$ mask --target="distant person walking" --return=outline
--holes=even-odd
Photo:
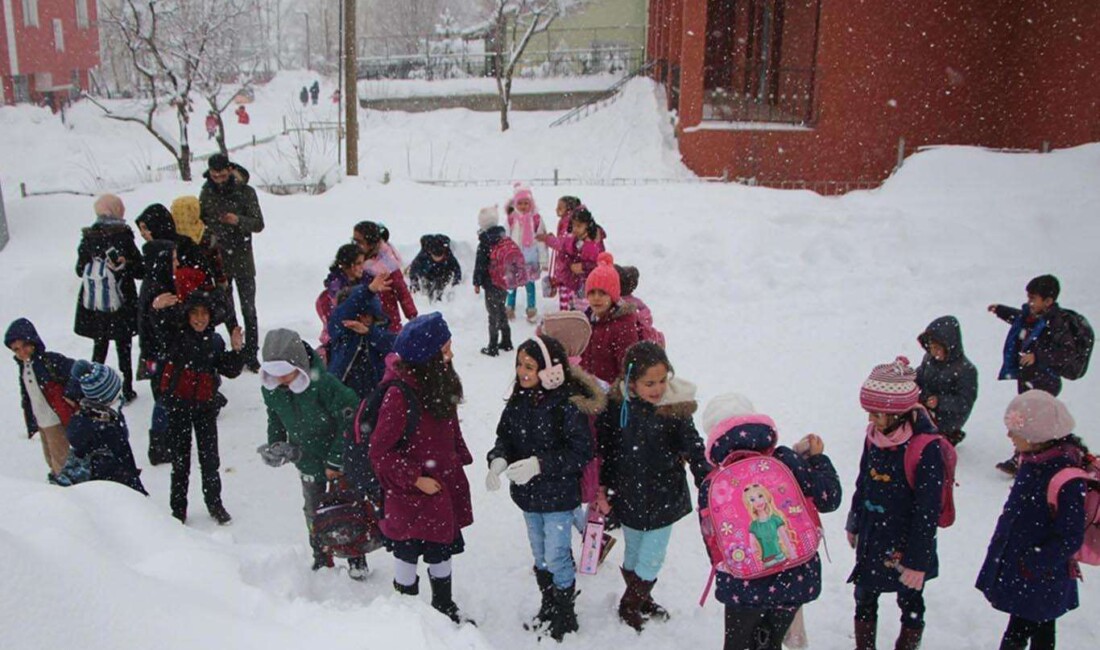
[[[316,79],[309,88],[309,92],[312,102],[312,104],[316,106],[318,102],[320,91],[319,83]]]
[[[303,108],[307,106],[309,101],[309,91],[306,86],[303,86],[299,94],[299,99],[303,107]]]

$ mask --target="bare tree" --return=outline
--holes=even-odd
[[[117,38],[125,50],[136,74],[136,83],[144,97],[128,110],[109,108],[97,103],[109,119],[141,124],[175,158],[182,181],[191,181],[191,150],[187,127],[194,109],[192,97],[197,85],[217,76],[218,59],[230,51],[242,25],[242,17],[246,15],[247,0],[121,0],[115,4],[105,4],[100,21],[109,38]],[[158,110],[171,107],[178,129],[178,137],[162,128],[156,121]]]
[[[586,0],[483,0],[488,6],[493,27],[490,45],[494,54],[493,70],[497,85],[501,118],[501,131],[507,131],[510,127],[508,117],[511,99],[513,77],[518,63],[534,35],[545,32],[558,16],[572,7],[582,4]]]

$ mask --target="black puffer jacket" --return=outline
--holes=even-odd
[[[238,377],[244,367],[244,356],[238,351],[228,350],[224,339],[214,331],[213,318],[204,331],[197,332],[189,325],[188,312],[200,304],[213,314],[216,308],[215,299],[205,292],[197,291],[192,293],[184,304],[153,312],[153,317],[157,328],[163,332],[168,342],[163,365],[156,381],[156,395],[166,409],[219,409],[217,396],[221,376],[232,378]]]
[[[139,379],[149,378],[157,369],[150,364],[155,364],[162,359],[167,347],[167,340],[176,333],[174,328],[157,328],[152,304],[156,297],[164,293],[175,293],[173,277],[173,257],[177,247],[172,241],[156,239],[145,244],[143,248],[145,267],[145,275],[138,297]]]
[[[229,277],[255,277],[255,264],[253,254],[252,234],[261,232],[266,226],[256,193],[248,184],[248,171],[237,165],[231,163],[229,180],[219,185],[208,180],[204,183],[200,195],[201,218],[222,250],[224,269]],[[221,218],[229,213],[237,215],[239,222],[235,225],[222,223]]]
[[[687,482],[685,464],[690,466],[697,488],[705,478],[711,467],[705,457],[704,441],[693,425],[692,416],[697,407],[694,397],[695,386],[674,378],[660,405],[655,406],[633,396],[627,404],[626,425],[622,426],[623,385],[619,383],[612,389],[608,409],[596,420],[601,460],[600,484],[607,488],[613,516],[624,526],[645,531],[667,527],[693,511],[692,502]]]
[[[143,277],[144,273],[142,256],[136,245],[134,231],[123,222],[97,222],[93,226],[83,229],[75,270],[77,277],[83,277],[85,266],[95,258],[107,259],[107,251],[112,248],[126,261],[124,266],[114,273],[122,299],[122,308],[112,312],[103,312],[85,308],[83,304],[83,287],[78,297],[74,332],[82,337],[91,338],[121,339],[133,337],[137,330],[137,294],[135,280]]]
[[[943,432],[954,432],[961,431],[969,417],[978,393],[978,374],[976,368],[967,358],[964,353],[959,322],[954,316],[944,316],[933,321],[917,339],[927,352],[932,341],[938,343],[946,349],[947,358],[941,363],[928,351],[917,371],[916,380],[921,389],[920,401],[926,405],[929,397],[935,396],[938,402],[934,408],[928,407],[936,419],[939,430]]]

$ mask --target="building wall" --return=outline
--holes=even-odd
[[[23,3],[19,0],[1,0],[6,11],[0,11],[0,74],[3,80],[4,101],[11,104],[14,100],[14,86],[9,56],[8,27],[5,18],[7,6],[10,1],[20,75],[27,75],[33,101],[41,101],[42,78],[35,76],[49,72],[53,87],[74,83],[73,72],[77,71],[79,85],[83,90],[88,88],[88,71],[99,64],[99,40],[95,0],[87,0],[88,16],[88,28],[77,28],[76,0],[38,0],[38,27],[26,26],[23,14]],[[56,46],[54,20],[61,19],[64,51],[58,51]]]
[[[969,144],[999,147],[1038,147],[1044,139],[1059,147],[1100,139],[1097,107],[1100,103],[1100,62],[1095,54],[1100,28],[1100,7],[1091,0],[1063,0],[1054,8],[1020,7],[1018,3],[961,3],[946,0],[822,2],[815,97],[816,121],[808,130],[708,130],[718,124],[702,123],[704,39],[708,26],[705,0],[669,0],[683,8],[667,22],[682,21],[680,53],[683,73],[679,106],[681,151],[686,164],[701,175],[755,178],[758,182],[882,180],[897,163],[899,139],[904,138],[907,151],[929,144]],[[807,0],[787,0],[789,5]]]

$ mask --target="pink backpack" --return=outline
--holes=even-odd
[[[822,538],[820,517],[812,501],[804,496],[796,478],[787,466],[772,456],[770,450],[765,454],[749,451],[738,451],[731,454],[706,477],[707,507],[699,512],[702,532],[712,566],[711,576],[700,603],[704,603],[718,570],[739,579],[750,580],[768,576],[805,564],[815,557]]]
[[[925,448],[932,442],[939,441],[939,448],[944,466],[944,474],[940,515],[937,523],[940,528],[950,527],[955,521],[955,509],[953,495],[953,489],[956,483],[957,451],[940,433],[913,434],[905,453],[904,464],[907,483],[911,489],[915,488],[916,482],[916,471]]]
[[[1094,456],[1088,455],[1083,468],[1065,468],[1056,473],[1049,483],[1047,490],[1047,501],[1052,510],[1056,510],[1059,491],[1070,480],[1085,479],[1087,487],[1085,506],[1086,528],[1082,545],[1072,558],[1077,562],[1100,567],[1100,459]]]
[[[490,261],[489,272],[492,283],[499,289],[512,290],[525,285],[528,281],[527,266],[522,250],[510,237],[504,236],[490,249]]]

